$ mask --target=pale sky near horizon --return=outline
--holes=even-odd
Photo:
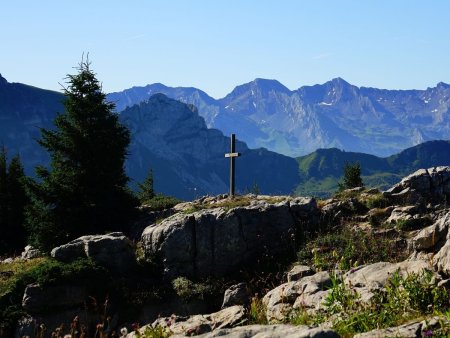
[[[10,82],[19,82],[47,89],[60,90],[66,74],[73,72],[83,53],[88,53],[94,69],[106,92],[120,91],[127,88],[158,82],[171,86],[191,86],[199,88],[216,98],[223,97],[236,86],[260,78],[276,79],[292,90],[305,85],[312,85],[340,77],[355,85],[392,89],[423,89],[434,86],[440,81],[450,83],[450,1],[384,0],[371,1],[353,0],[172,0],[76,0],[15,0],[0,2],[0,73]]]

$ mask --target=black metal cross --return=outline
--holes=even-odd
[[[241,154],[237,152],[235,152],[235,134],[231,134],[231,149],[230,153],[226,153],[225,156],[230,158],[230,194],[229,192],[230,197],[233,197],[235,192],[235,158],[240,156]]]

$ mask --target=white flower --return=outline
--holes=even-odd
[[[121,337],[125,337],[128,333],[128,331],[126,327],[124,327],[120,330],[121,336]]]

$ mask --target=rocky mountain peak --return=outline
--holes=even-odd
[[[448,89],[450,88],[450,84],[445,83],[443,82],[439,82],[436,87],[439,89]]]
[[[229,101],[234,99],[238,97],[249,96],[258,96],[263,97],[267,96],[271,92],[291,93],[291,91],[277,80],[273,80],[258,78],[250,82],[236,87],[235,87],[233,91],[224,98],[225,101]]]
[[[8,83],[6,79],[3,77],[1,73],[0,74],[0,85],[3,85]]]

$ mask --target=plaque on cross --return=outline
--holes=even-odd
[[[235,158],[240,156],[241,154],[235,151],[235,134],[231,134],[231,139],[230,137],[231,145],[230,153],[226,153],[225,156],[226,157],[230,158],[230,191],[229,196],[232,197],[234,196],[235,188]]]

